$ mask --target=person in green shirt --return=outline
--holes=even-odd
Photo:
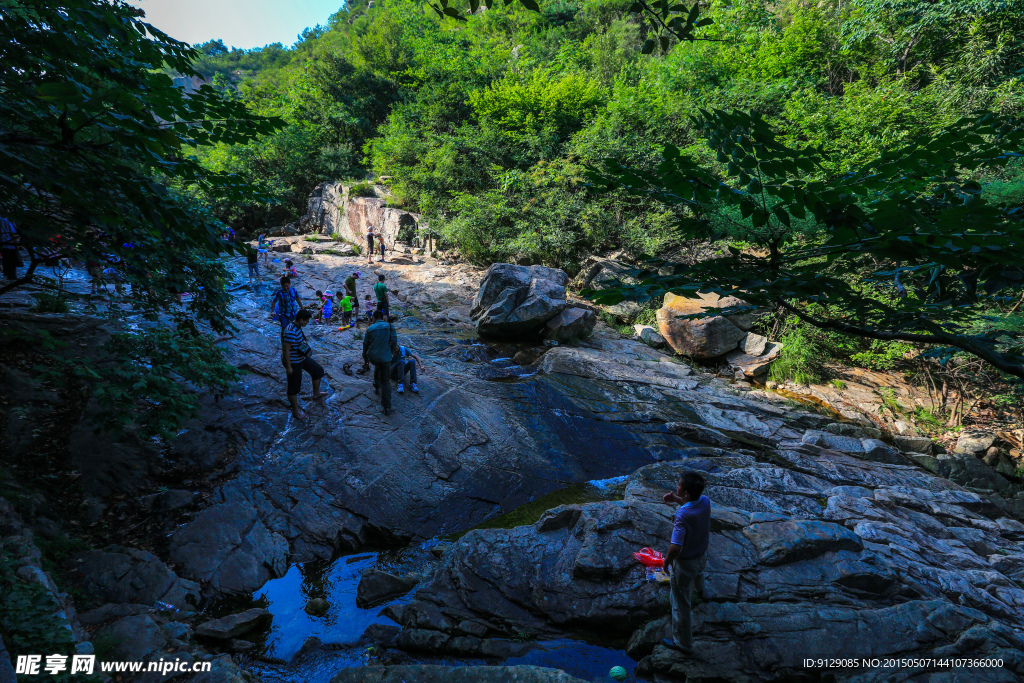
[[[342,312],[342,321],[343,325],[352,325],[353,298],[347,294],[341,299],[340,304]]]
[[[359,315],[359,305],[360,307],[356,285],[356,280],[360,278],[360,272],[355,270],[344,282],[344,291],[345,295],[350,296],[352,300],[352,304],[354,312],[353,316],[354,322],[353,324],[358,323]]]
[[[395,352],[398,347],[397,335],[392,324],[383,321],[383,312],[379,310],[374,312],[374,322],[366,331],[363,338],[363,351],[362,356],[365,363],[372,363],[374,367],[374,388],[376,393],[380,393],[384,414],[388,415],[392,412],[390,371]]]
[[[388,290],[385,281],[385,274],[379,274],[377,283],[372,286],[377,299],[377,310],[383,313],[383,320],[387,321],[390,320],[389,309],[389,301]]]

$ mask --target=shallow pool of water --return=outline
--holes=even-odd
[[[356,606],[356,590],[363,571],[376,563],[378,553],[372,552],[343,557],[325,566],[321,563],[309,563],[293,565],[284,576],[270,581],[252,596],[273,614],[272,627],[262,643],[262,654],[265,658],[287,662],[292,660],[309,637],[317,637],[327,646],[352,646],[358,641],[367,627],[374,623],[393,624],[391,620],[377,615],[385,605],[363,610]],[[324,597],[330,604],[330,609],[325,615],[317,617],[307,614],[304,609],[309,600]],[[399,604],[412,598],[408,595],[386,604]]]

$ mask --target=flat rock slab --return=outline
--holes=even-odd
[[[272,620],[272,615],[268,610],[261,608],[254,608],[244,612],[205,622],[199,625],[195,630],[195,634],[200,637],[222,640],[229,640],[253,630],[266,627]]]

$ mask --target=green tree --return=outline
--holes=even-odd
[[[251,115],[242,104],[206,85],[186,95],[165,72],[173,71],[189,77],[197,75],[190,65],[199,53],[144,22],[142,12],[120,1],[64,0],[44,4],[14,0],[0,7],[0,212],[16,224],[29,261],[25,275],[0,287],[0,295],[34,280],[40,264],[49,257],[71,257],[110,264],[133,289],[133,308],[151,321],[170,313],[179,338],[199,339],[202,327],[222,332],[228,328],[225,268],[218,257],[233,248],[219,238],[223,226],[170,188],[172,184],[198,186],[211,195],[241,200],[252,192],[233,175],[208,172],[188,151],[220,142],[244,142],[279,128],[279,120]],[[174,306],[174,294],[187,291],[194,294],[185,306]],[[223,372],[204,376],[214,385],[223,386]],[[140,357],[134,365],[137,373],[145,373],[147,361]],[[131,373],[112,376],[111,381],[136,381]],[[153,349],[166,351],[167,339],[158,339]],[[184,390],[166,386],[160,392]]]
[[[611,304],[627,296],[646,300],[670,290],[679,293],[708,291],[739,296],[750,304],[708,313],[731,313],[756,307],[781,307],[812,326],[870,339],[905,341],[939,346],[935,354],[947,356],[957,350],[975,355],[1002,371],[1024,379],[1024,343],[1015,331],[998,327],[977,334],[972,330],[994,305],[1018,297],[1024,287],[1024,271],[1018,255],[1024,246],[1024,225],[1016,209],[989,203],[971,173],[1002,165],[1024,153],[1024,127],[989,115],[964,119],[931,138],[919,138],[841,175],[818,180],[826,155],[820,150],[790,148],[779,141],[775,130],[756,113],[705,111],[693,123],[703,131],[727,173],[723,179],[670,145],[657,171],[631,170],[609,160],[610,174],[594,173],[593,179],[610,189],[629,189],[686,209],[690,217],[679,224],[684,233],[711,238],[709,214],[726,206],[739,212],[733,231],[760,248],[749,252],[731,246],[727,255],[688,266],[654,261],[654,268],[636,273],[641,284],[594,296]],[[793,228],[808,217],[819,227],[816,236]]]

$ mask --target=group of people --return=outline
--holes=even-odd
[[[330,322],[334,312],[334,291],[316,291],[320,308],[315,312],[304,307],[290,275],[280,277],[280,288],[274,294],[271,301],[271,318],[281,325],[282,360],[288,379],[287,397],[294,417],[299,420],[306,419],[299,406],[298,397],[302,382],[302,372],[309,374],[313,385],[312,399],[316,400],[326,395],[319,390],[325,371],[312,357],[312,350],[306,338],[304,329],[314,318],[321,322]],[[373,290],[377,300],[376,308],[372,306],[370,295],[366,296],[366,314],[370,325],[364,334],[362,356],[365,369],[372,365],[374,369],[374,390],[380,395],[385,416],[393,411],[390,381],[398,380],[397,393],[403,394],[407,376],[411,392],[418,393],[418,372],[422,372],[422,360],[406,347],[399,345],[390,314],[389,295],[384,274],[379,274]],[[356,325],[359,318],[359,304],[357,282],[361,277],[360,271],[354,271],[344,282],[343,296],[340,301],[343,323]]]

